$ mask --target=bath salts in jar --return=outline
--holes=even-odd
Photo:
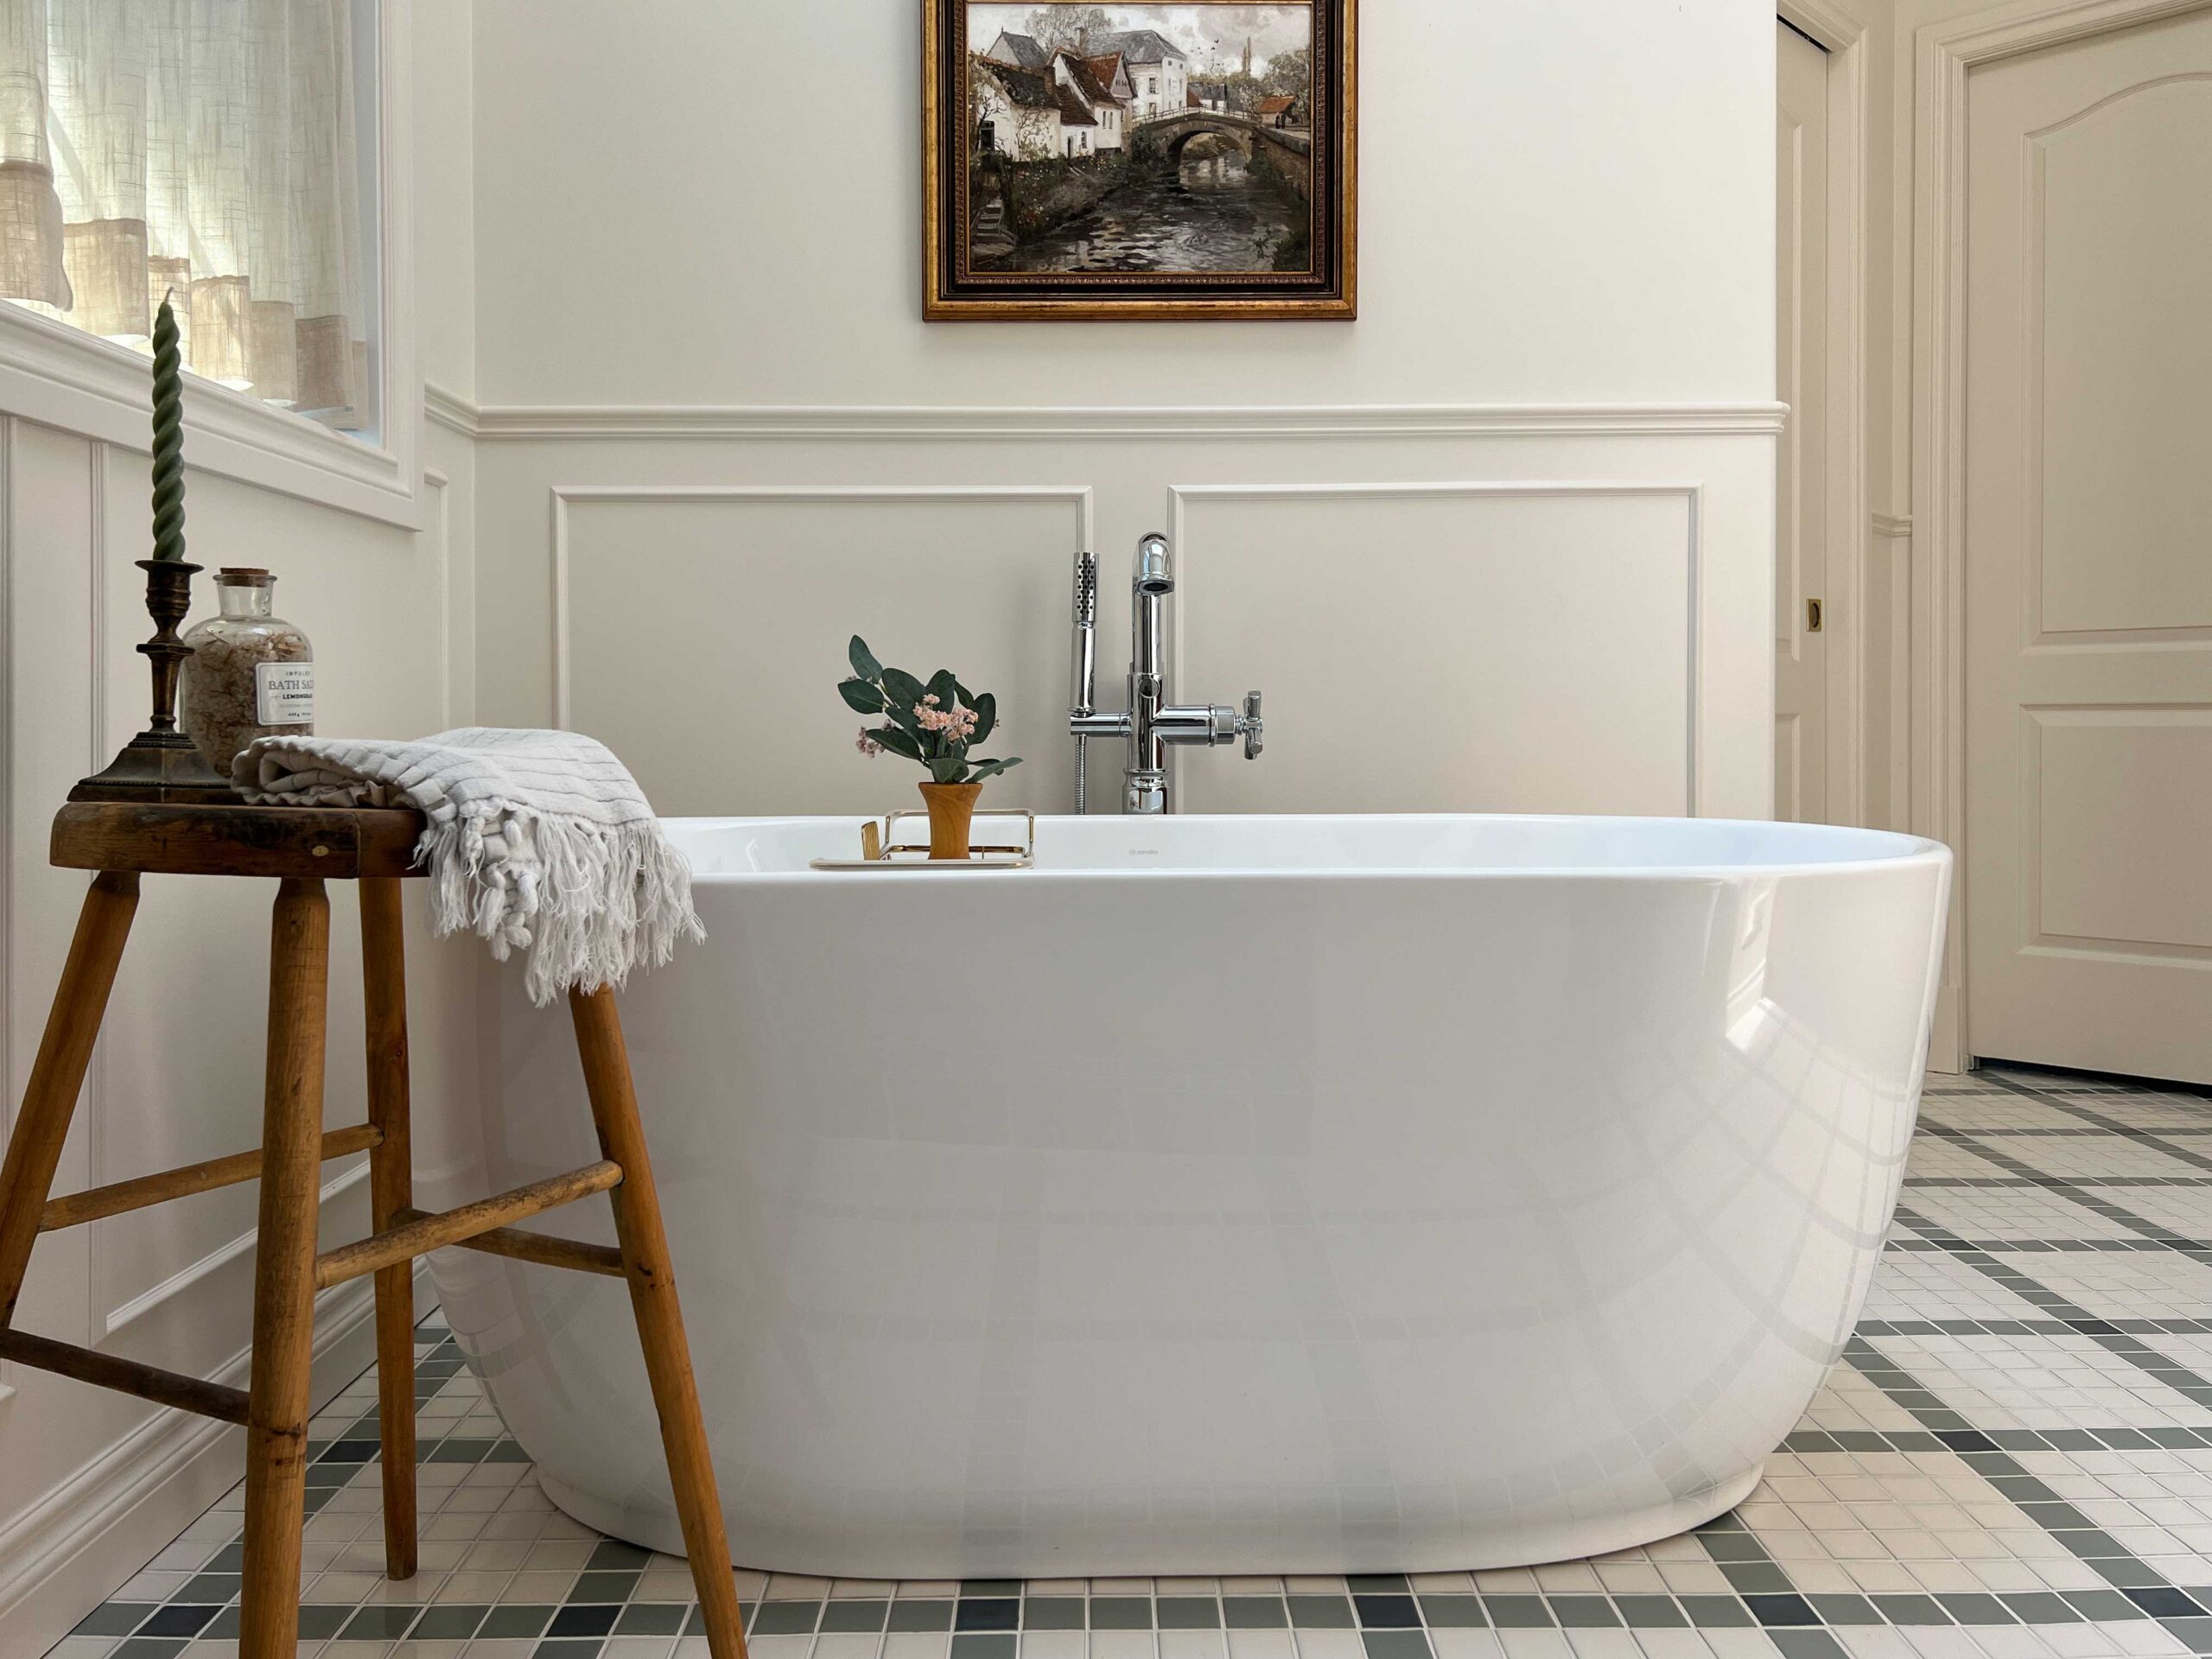
[[[216,580],[220,613],[195,625],[182,638],[194,651],[183,667],[183,728],[211,766],[227,779],[235,758],[255,739],[270,734],[312,734],[315,683],[312,646],[302,630],[272,614],[273,576],[266,569],[234,567],[219,569]]]

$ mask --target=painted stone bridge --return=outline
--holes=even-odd
[[[1271,128],[1247,116],[1192,109],[1145,120],[1132,128],[1129,142],[1132,151],[1139,157],[1160,157],[1173,162],[1189,141],[1205,133],[1222,137],[1236,146],[1247,160],[1261,159],[1290,183],[1301,197],[1310,197],[1310,138],[1305,134]]]

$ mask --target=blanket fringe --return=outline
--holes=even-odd
[[[566,990],[623,986],[633,967],[665,965],[681,940],[704,938],[704,931],[692,903],[690,864],[650,818],[615,826],[512,810],[459,817],[429,826],[416,847],[415,860],[433,874],[433,927],[439,937],[466,929],[487,941],[494,958],[505,962],[517,947],[529,951],[524,985],[535,1005],[547,1006]]]

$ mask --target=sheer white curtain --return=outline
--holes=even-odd
[[[195,372],[346,427],[368,409],[353,11],[375,0],[0,0],[0,296],[26,302],[92,333],[137,345],[149,337],[153,308],[173,289],[187,362]]]

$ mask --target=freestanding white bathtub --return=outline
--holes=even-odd
[[[1950,861],[1939,844],[1872,831],[1751,823],[1554,817],[1103,817],[1039,821],[1036,868],[1007,872],[816,874],[812,855],[855,856],[858,819],[676,821],[710,938],[632,987],[623,1004],[736,1559],[754,1567],[866,1577],[1438,1570],[1533,1562],[1623,1548],[1698,1524],[1744,1498],[1853,1326],[1897,1193],[1924,1059]],[[586,1523],[669,1551],[682,1548],[621,1284],[450,1250],[434,1259],[448,1315],[553,1499]],[[439,1198],[474,1197],[595,1156],[564,1011],[533,1012],[506,973],[486,1044],[480,1142]],[[609,1242],[604,1205],[584,1204],[533,1224]]]

